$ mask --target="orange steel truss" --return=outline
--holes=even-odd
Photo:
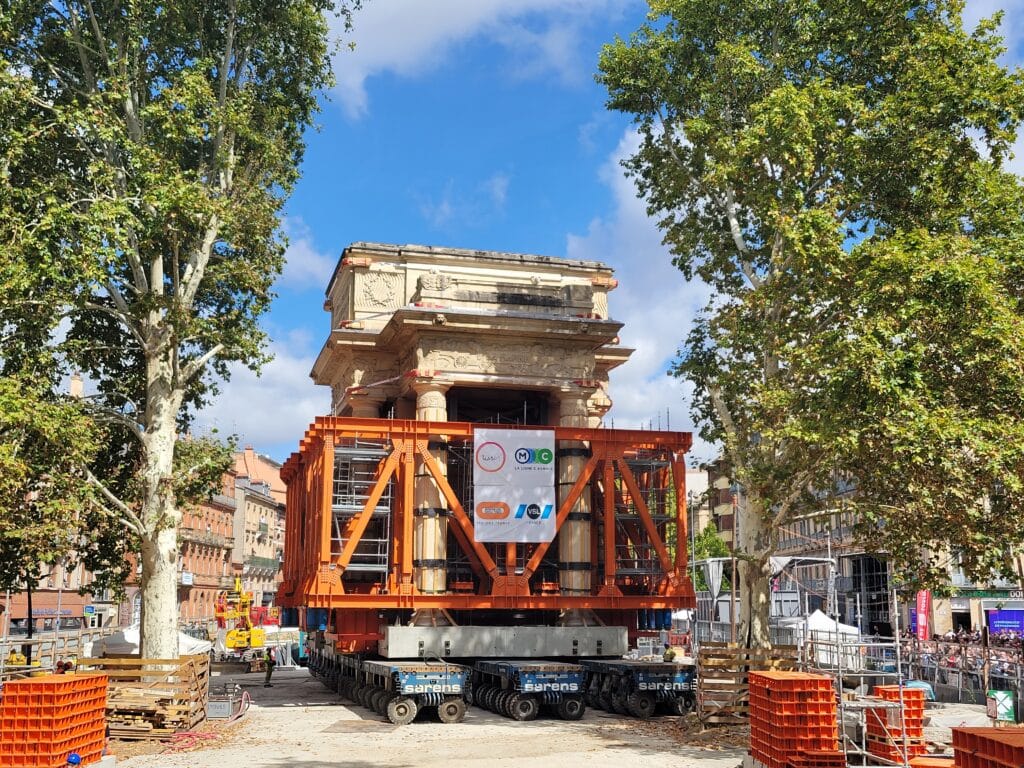
[[[285,463],[280,474],[287,485],[286,542],[279,604],[286,607],[366,609],[452,609],[627,610],[695,607],[695,594],[687,572],[687,523],[684,455],[693,442],[690,433],[549,427],[521,427],[525,429],[554,429],[556,441],[572,441],[588,445],[586,464],[557,509],[556,528],[559,532],[583,494],[591,494],[592,594],[560,594],[558,581],[545,580],[538,571],[556,541],[534,544],[515,543],[485,544],[475,541],[473,520],[434,455],[437,446],[465,446],[473,443],[473,423],[321,417],[308,430],[297,451]],[[447,593],[419,593],[413,577],[414,488],[416,467],[430,475],[447,505],[449,538],[472,573],[472,579],[449,579]],[[335,448],[361,442],[383,446],[361,507],[340,525],[334,515]],[[386,569],[376,574],[354,573],[353,558],[383,498],[390,499]],[[623,553],[649,553],[647,570],[622,568]],[[658,458],[649,472],[636,470],[639,456]]]

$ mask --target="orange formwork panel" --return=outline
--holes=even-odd
[[[1024,764],[1024,727],[970,727],[970,728],[953,728],[953,744],[955,765],[959,768],[1021,768]]]
[[[7,768],[64,768],[69,753],[78,753],[84,766],[97,762],[102,754],[106,732],[105,711],[108,676],[104,674],[80,673],[68,675],[50,675],[6,682],[0,695],[0,766]]]
[[[559,478],[561,493],[554,515],[556,535],[552,542],[483,544],[475,538],[471,477],[474,423],[327,417],[317,419],[280,472],[287,486],[286,545],[278,603],[287,608],[343,609],[330,624],[339,633],[371,641],[379,610],[564,610],[631,611],[695,607],[695,595],[687,570],[684,456],[692,441],[690,433],[553,427],[521,427],[525,430],[551,429],[557,446],[571,442],[584,460],[578,477]],[[412,519],[419,515],[447,516],[448,560],[423,566],[449,569],[446,591],[421,592],[412,573],[415,560]],[[589,523],[592,550],[590,591],[559,590],[558,533],[568,521]],[[414,485],[433,482],[443,507],[429,509],[410,508]]]

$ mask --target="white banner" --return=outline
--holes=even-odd
[[[548,542],[554,538],[557,503],[554,488],[554,432],[550,430],[509,430],[482,428],[475,430],[474,453],[474,520],[475,540],[479,542]]]

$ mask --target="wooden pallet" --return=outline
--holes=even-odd
[[[110,677],[107,700],[106,717],[110,737],[121,739],[167,739],[177,732],[190,729],[205,720],[209,691],[210,668],[208,655],[182,657],[178,659],[103,658],[79,660],[79,669],[101,670]]]
[[[749,649],[726,643],[701,643],[697,659],[698,680],[697,689],[697,712],[702,725],[741,725],[749,723],[749,672],[769,670],[795,670],[797,666],[797,646],[776,646],[770,649]]]

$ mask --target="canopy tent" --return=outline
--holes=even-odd
[[[797,629],[803,643],[813,655],[818,666],[828,669],[837,669],[841,664],[844,669],[860,669],[863,665],[863,658],[856,644],[860,638],[860,630],[856,627],[838,622],[817,609],[806,617],[798,617],[780,620],[779,625]]]
[[[108,654],[138,654],[140,647],[140,632],[138,626],[133,626],[118,631],[107,637],[102,638],[90,644],[86,644],[84,649],[87,656],[95,658]],[[208,654],[214,643],[192,637],[183,633],[179,633],[179,652],[181,656],[192,655]]]

